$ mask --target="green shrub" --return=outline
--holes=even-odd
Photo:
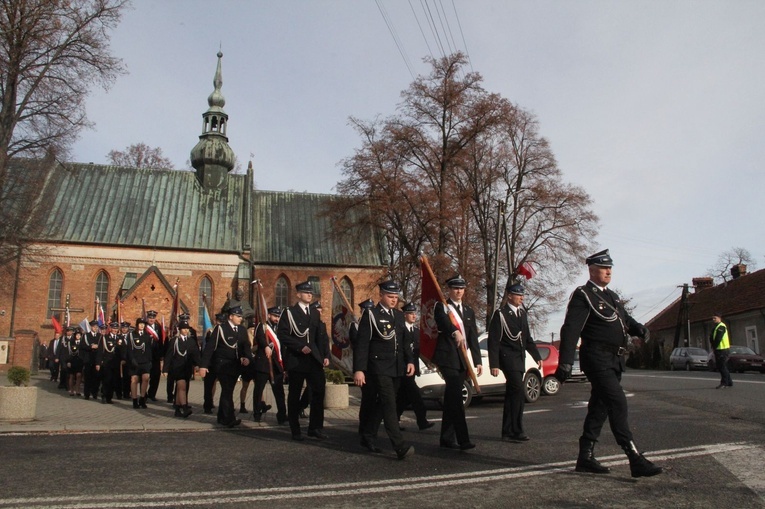
[[[16,386],[27,386],[30,380],[30,370],[26,368],[18,366],[14,366],[9,369],[7,375],[9,382]]]
[[[345,376],[342,371],[333,369],[325,369],[325,374],[327,382],[333,384],[345,384]]]

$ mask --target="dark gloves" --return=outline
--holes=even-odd
[[[572,369],[572,364],[559,364],[555,372],[554,376],[558,381],[562,383],[566,381],[567,379],[571,377]]]
[[[650,332],[648,328],[641,324],[639,324],[638,326],[639,334],[637,334],[647,342],[650,338]]]

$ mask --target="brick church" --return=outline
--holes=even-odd
[[[333,231],[326,212],[339,197],[332,195],[254,190],[252,162],[244,175],[231,173],[236,159],[227,139],[228,116],[223,109],[221,56],[219,52],[213,92],[208,99],[209,108],[203,115],[203,131],[191,152],[192,171],[160,170],[73,163],[16,161],[11,169],[17,186],[35,189],[30,193],[3,191],[4,202],[24,200],[16,205],[23,213],[19,220],[34,226],[31,248],[5,266],[0,277],[0,371],[12,365],[37,368],[37,342],[47,343],[53,336],[52,317],[76,325],[84,319],[96,319],[100,306],[107,318],[118,316],[134,323],[144,310],[153,309],[169,324],[176,291],[182,311],[188,312],[195,327],[202,331],[204,303],[213,315],[231,298],[239,297],[255,307],[255,281],[259,281],[268,306],[293,304],[295,283],[311,281],[324,309],[334,312],[343,304],[333,290],[332,277],[352,304],[376,295],[375,285],[386,273],[385,249],[380,234],[370,229],[340,235]]]

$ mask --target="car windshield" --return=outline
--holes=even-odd
[[[707,351],[700,348],[689,348],[688,351],[689,355],[700,356],[707,356]]]
[[[731,354],[746,355],[756,355],[754,351],[747,347],[737,346],[733,346],[729,349]]]

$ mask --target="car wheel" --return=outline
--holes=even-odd
[[[691,371],[691,367],[689,362],[687,362],[685,366],[686,371]]]
[[[472,390],[470,385],[467,381],[463,382],[462,393],[463,406],[466,408],[469,406],[472,400]]]
[[[525,398],[527,403],[532,403],[538,400],[540,396],[541,392],[541,381],[539,377],[536,373],[531,372],[527,373],[524,381],[525,393]]]
[[[543,392],[547,395],[554,395],[558,393],[560,389],[560,382],[553,376],[549,376],[544,379]]]

